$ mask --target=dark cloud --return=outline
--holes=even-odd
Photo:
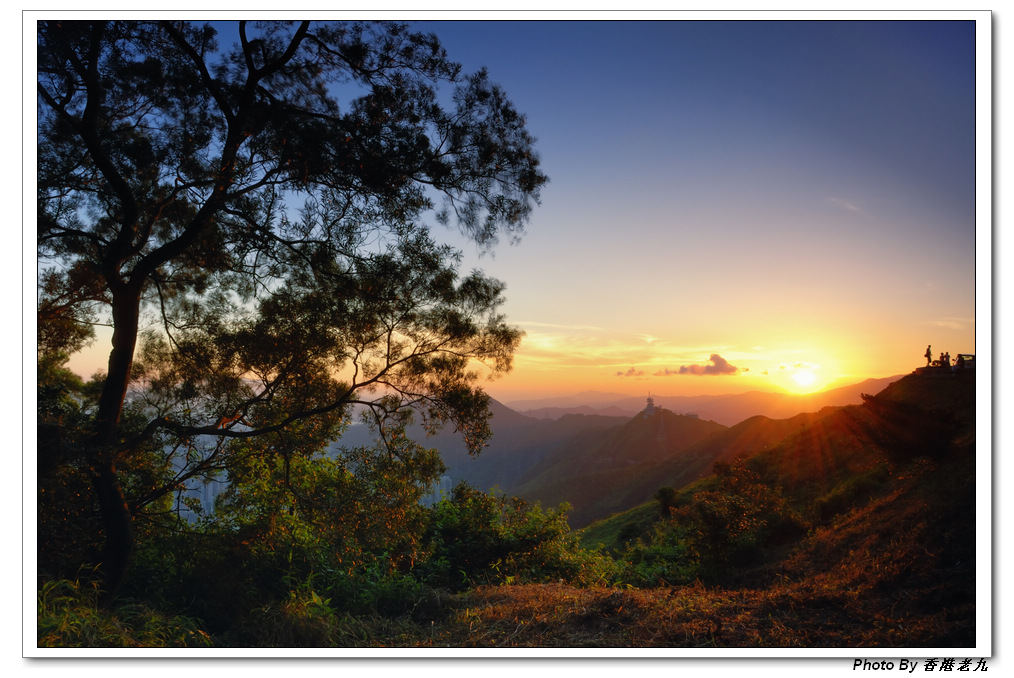
[[[616,376],[621,377],[632,377],[643,376],[645,372],[636,369],[632,367],[626,372],[616,372]]]
[[[712,364],[708,365],[686,365],[682,366],[677,370],[666,369],[655,374],[655,376],[666,376],[687,374],[700,376],[717,375],[737,374],[746,370],[734,366],[718,354],[712,354],[709,358]]]

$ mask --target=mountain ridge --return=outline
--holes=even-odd
[[[656,406],[678,413],[693,413],[702,418],[728,426],[736,424],[751,416],[762,415],[772,418],[786,418],[802,412],[817,411],[824,407],[857,404],[861,402],[861,393],[878,392],[906,375],[895,375],[882,378],[873,378],[811,394],[796,394],[755,390],[732,394],[685,396],[652,396]],[[645,398],[626,396],[610,399],[611,394],[593,391],[586,391],[572,396],[545,399],[507,402],[505,406],[526,416],[541,419],[554,419],[567,414],[608,414],[612,416],[634,416],[644,408]],[[575,404],[584,395],[590,399],[580,404]]]

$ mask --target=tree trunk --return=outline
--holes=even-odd
[[[116,473],[116,458],[119,445],[119,423],[127,392],[138,330],[140,301],[140,290],[122,289],[114,291],[112,309],[114,330],[107,375],[99,402],[96,431],[91,454],[92,483],[98,499],[105,540],[102,551],[100,568],[103,578],[103,602],[108,603],[115,597],[125,577],[134,547],[134,539],[131,514]]]
[[[107,457],[92,465],[92,482],[98,498],[105,539],[102,550],[99,568],[103,581],[100,603],[107,604],[115,598],[124,580],[133,550],[134,540],[131,515],[117,477],[114,462]]]

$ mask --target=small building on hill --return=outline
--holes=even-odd
[[[656,410],[653,399],[649,394],[646,407],[643,412],[644,418],[647,418],[655,414]]]

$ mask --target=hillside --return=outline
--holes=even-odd
[[[572,506],[568,516],[571,527],[579,528],[649,500],[661,486],[681,487],[710,473],[713,463],[759,452],[835,411],[831,406],[778,418],[756,413],[728,427],[699,416],[680,415],[664,409],[646,419],[641,412],[632,417],[613,417],[600,414],[570,413],[554,418],[538,418],[519,413],[494,400],[490,401],[492,438],[479,457],[470,457],[458,435],[447,429],[429,438],[416,426],[411,434],[422,443],[440,451],[451,486],[463,481],[481,490],[495,489],[551,508],[565,502]],[[764,410],[772,412],[829,402],[860,402],[863,389],[887,386],[898,379],[870,380],[808,397],[755,392],[735,395],[674,399],[658,398],[662,402],[706,404],[728,417],[737,412]],[[585,394],[601,406],[611,394]],[[364,444],[369,441],[346,435],[345,444]],[[613,406],[598,411],[619,411]],[[584,407],[581,412],[597,411]]]
[[[476,457],[470,456],[458,436],[451,431],[444,431],[436,437],[421,442],[439,449],[453,483],[464,481],[479,489],[486,490],[496,487],[505,492],[512,492],[526,473],[559,446],[579,436],[608,430],[622,423],[626,419],[594,415],[570,415],[557,420],[539,420],[519,414],[492,400],[491,405],[492,418],[490,424],[493,435],[485,449]]]
[[[875,396],[867,396],[863,405],[824,409],[817,413],[803,414],[783,420],[754,417],[691,446],[686,452],[728,463],[738,458],[747,460],[749,467],[759,472],[766,483],[781,487],[801,506],[843,491],[842,484],[865,486],[873,482],[869,477],[888,478],[899,473],[898,466],[922,459],[958,458],[968,474],[974,477],[975,406],[974,373],[961,378],[937,379],[911,375],[891,384]],[[651,468],[650,477],[664,482],[667,463],[661,463]],[[667,483],[691,492],[694,487],[678,483]]]
[[[934,381],[910,377],[862,405],[832,410],[799,427],[784,440],[750,456],[750,466],[773,481],[794,508],[806,514],[807,529],[786,542],[754,548],[752,560],[738,563],[711,585],[698,580],[631,587],[621,578],[618,585],[575,587],[562,582],[483,586],[421,602],[410,617],[367,617],[329,628],[330,643],[340,647],[614,648],[946,648],[969,648],[977,645],[976,594],[974,380]],[[910,424],[926,424],[934,436],[942,432],[931,421],[947,413],[949,432],[940,444],[918,450],[910,444],[926,440],[896,428],[887,411],[896,405]],[[589,528],[587,532],[621,520],[658,521],[658,502],[651,502]],[[685,487],[690,494],[715,490],[714,476]],[[635,554],[619,552],[618,563]],[[761,418],[746,427],[765,423]]]
[[[514,489],[514,493],[528,501],[537,501],[550,506],[566,501],[572,508],[569,515],[571,525],[577,527],[643,501],[647,498],[635,480],[643,476],[644,468],[666,460],[669,464],[683,468],[687,474],[694,474],[710,465],[711,459],[697,454],[684,454],[690,447],[725,429],[719,424],[658,409],[652,416],[636,416],[620,426],[599,432],[590,432],[569,441],[549,454],[529,470]]]
[[[965,648],[976,645],[976,597],[974,376],[949,380],[906,377],[861,405],[833,409],[787,423],[755,421],[743,424],[773,433],[777,427],[793,429],[783,440],[751,455],[749,465],[778,486],[785,499],[806,516],[808,529],[785,543],[753,551],[755,559],[727,571],[717,586],[692,583],[643,588],[575,588],[562,584],[481,587],[446,601],[425,634],[402,631],[396,644],[469,647],[846,648],[850,647]],[[620,522],[654,522],[659,515],[657,502],[650,502],[588,528],[586,534]],[[711,476],[687,487],[687,496],[716,487]],[[733,440],[744,433],[730,430],[717,434]],[[892,419],[892,406],[907,426]]]
[[[793,434],[800,431],[833,412],[833,408],[826,408],[817,413],[805,413],[780,421],[757,415],[734,426],[720,430],[686,448],[676,457],[662,459],[643,464],[614,475],[610,480],[615,499],[601,504],[597,509],[587,513],[601,518],[613,513],[622,513],[651,499],[660,487],[680,488],[710,474],[715,462],[729,462],[741,456],[757,454]],[[587,523],[572,518],[571,524],[576,528],[584,527]],[[646,513],[653,515],[658,514],[654,505]],[[643,522],[635,519],[634,523]]]
[[[859,406],[832,409],[767,449],[747,457],[745,463],[803,519],[807,530],[788,540],[754,547],[752,560],[728,570],[721,580],[735,604],[724,610],[725,619],[732,613],[742,626],[735,633],[726,623],[723,635],[705,634],[704,641],[729,644],[826,645],[968,646],[974,644],[975,624],[976,526],[975,409],[974,374],[950,378],[905,377]],[[602,543],[621,554],[633,538],[648,539],[659,518],[658,502],[648,502],[583,530],[585,545]],[[688,506],[717,487],[712,476],[683,488],[676,502]],[[696,599],[700,605],[717,595],[709,592]],[[705,617],[716,625],[717,614]]]

